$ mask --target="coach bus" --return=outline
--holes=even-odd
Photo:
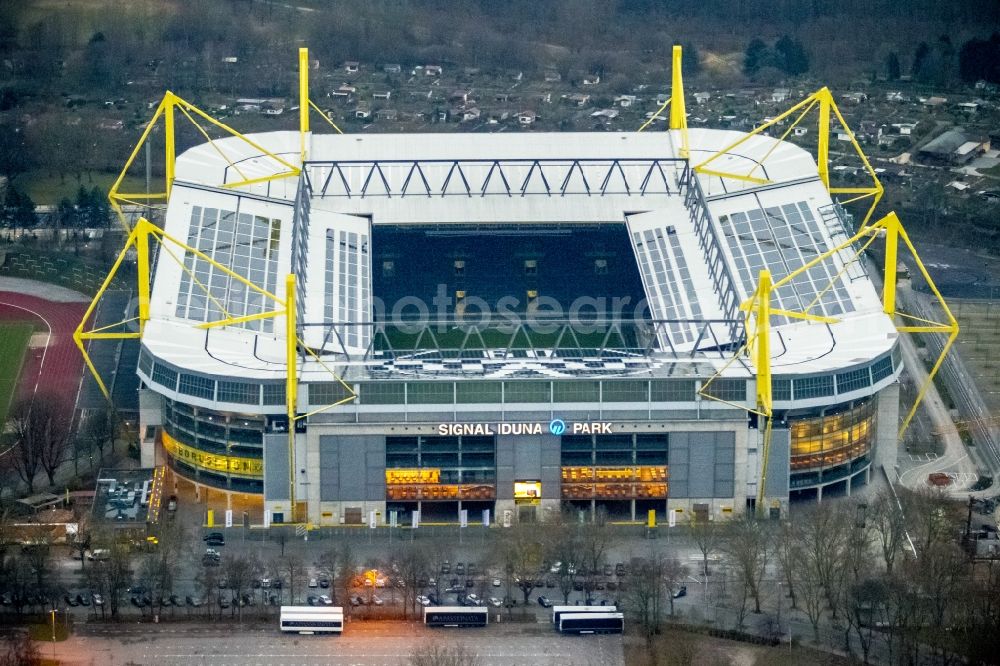
[[[280,631],[304,634],[333,633],[343,633],[343,607],[326,606],[320,607],[282,606],[280,610]]]
[[[560,615],[558,627],[560,633],[592,634],[603,633],[624,633],[624,617],[622,613],[615,612],[593,613],[567,613]]]
[[[424,607],[424,622],[427,626],[446,627],[482,627],[488,625],[489,609],[484,607],[444,606],[430,607]]]
[[[567,606],[554,606],[552,609],[552,624],[558,628],[561,615],[565,613],[605,613],[614,612],[617,610],[616,606]]]

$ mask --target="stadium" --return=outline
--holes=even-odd
[[[686,127],[677,48],[670,130],[627,133],[323,134],[308,131],[307,74],[302,79],[302,131],[275,131],[209,141],[178,154],[169,173],[162,230],[140,221],[129,236],[141,266],[148,256],[151,285],[139,299],[141,406],[145,457],[159,456],[180,478],[260,507],[264,524],[307,523],[315,526],[422,521],[502,522],[542,520],[560,509],[580,509],[622,520],[716,518],[753,511],[779,516],[793,500],[849,493],[896,459],[901,362],[892,310],[860,259],[855,224],[834,197],[821,139],[820,160],[780,136]]]

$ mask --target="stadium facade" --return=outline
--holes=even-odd
[[[290,270],[297,276],[299,337],[298,412],[311,415],[294,423],[294,452],[288,447],[286,326],[281,316],[206,329],[197,324],[265,312],[268,299],[188,251],[181,261],[157,260],[138,370],[146,391],[146,424],[159,425],[165,458],[179,475],[213,488],[261,497],[270,523],[300,519],[319,525],[365,522],[420,510],[422,519],[456,520],[462,508],[476,521],[484,508],[500,520],[536,518],[563,505],[606,509],[612,517],[643,517],[649,509],[718,515],[743,512],[757,497],[762,432],[752,414],[755,376],[748,363],[730,363],[703,396],[701,387],[725,366],[746,337],[739,304],[753,294],[759,269],[769,268],[776,281],[851,236],[843,211],[831,199],[808,152],[790,143],[759,135],[725,158],[736,171],[767,153],[766,186],[693,173],[690,160],[715,153],[739,136],[725,130],[690,130],[690,158],[679,158],[674,133],[312,135],[302,176],[231,189],[217,184],[252,177],[262,156],[237,137],[215,142],[243,171],[238,175],[207,143],[180,154],[163,229],[270,293],[279,292]],[[812,268],[775,292],[777,306],[791,311],[814,307],[836,323],[785,319],[771,329],[774,418],[766,498],[770,510],[780,510],[792,496],[865,483],[877,462],[895,457],[900,362],[896,331],[862,265],[843,254]],[[276,155],[296,155],[298,132],[272,132],[248,137]],[[297,511],[290,510],[292,476]]]
[[[411,519],[478,522],[486,509],[496,522],[539,520],[561,508],[604,510],[613,518],[724,517],[755,509],[773,516],[785,511],[791,498],[850,492],[879,468],[895,466],[901,362],[897,330],[858,254],[849,217],[831,197],[825,163],[791,142],[758,133],[686,128],[682,130],[623,133],[416,134],[348,135],[276,131],[211,141],[169,158],[167,203],[147,301],[140,290],[140,374],[144,454],[160,456],[182,479],[259,503],[266,524],[297,522],[334,525]],[[765,333],[746,313],[768,271],[773,284]],[[297,165],[293,172],[275,178],[277,165]]]

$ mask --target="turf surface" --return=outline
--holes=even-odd
[[[0,327],[0,424],[4,424],[13,399],[28,343],[35,327],[30,323],[18,322],[1,322]]]

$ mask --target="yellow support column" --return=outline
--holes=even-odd
[[[885,253],[883,297],[884,312],[892,317],[895,313],[895,296],[897,277],[897,257],[899,230],[899,221],[894,213],[890,213],[879,223],[885,230]]]
[[[681,145],[680,158],[689,158],[689,151],[682,69],[682,47],[674,44],[672,55],[672,83],[670,107],[669,129],[681,131]]]
[[[165,191],[168,198],[170,194],[175,173],[175,163],[176,159],[175,148],[175,119],[174,114],[175,98],[172,92],[167,91],[164,98],[165,163]]]
[[[309,131],[309,95],[308,72],[309,65],[308,48],[299,48],[299,101],[300,131],[300,153],[301,161],[304,162],[306,158],[306,135]]]
[[[829,171],[829,140],[831,105],[832,96],[828,88],[824,87],[817,94],[819,106],[817,162],[819,176],[828,190],[830,186]]]
[[[145,324],[149,319],[150,295],[150,275],[149,246],[150,236],[149,229],[150,223],[144,218],[140,218],[137,224],[137,232],[135,236],[135,242],[137,253],[137,281],[139,333],[143,333]]]
[[[757,375],[756,386],[756,393],[758,408],[769,418],[772,412],[772,401],[769,336],[770,296],[772,288],[771,276],[767,269],[759,271],[759,284],[756,307],[756,326],[754,336],[754,363]]]
[[[297,409],[297,336],[296,313],[296,276],[289,273],[286,277],[286,360],[287,364],[286,383],[286,407],[288,420],[289,490],[289,497],[291,509],[291,522],[296,522],[295,473],[296,468],[295,459],[295,437]]]

